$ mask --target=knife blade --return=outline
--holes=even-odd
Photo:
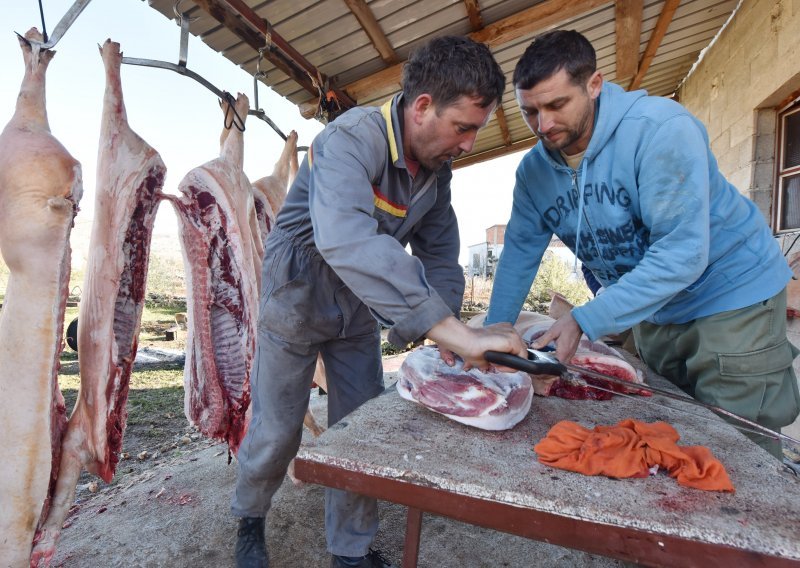
[[[485,352],[484,356],[487,361],[530,373],[537,374],[568,376],[573,373],[603,380],[618,385],[624,386],[628,389],[639,389],[689,404],[707,409],[747,426],[748,430],[776,440],[783,439],[796,444],[800,444],[800,440],[768,428],[748,419],[715,405],[703,402],[696,399],[643,383],[632,383],[619,378],[569,363],[562,363],[551,353],[528,348],[528,358],[524,359],[513,354],[490,351]],[[607,390],[587,382],[585,386],[601,390]],[[668,407],[677,410],[681,410],[673,407]]]

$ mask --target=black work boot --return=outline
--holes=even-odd
[[[332,554],[330,568],[393,568],[387,559],[379,551],[370,549],[367,555],[360,557],[349,557],[333,555]]]
[[[265,542],[265,517],[244,517],[239,520],[238,536],[235,550],[236,564],[236,568],[269,568],[269,560]]]

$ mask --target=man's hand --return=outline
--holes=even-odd
[[[576,352],[583,332],[570,312],[566,313],[558,319],[544,335],[540,336],[533,345],[533,349],[540,349],[544,347],[553,340],[556,344],[556,358],[562,362],[567,363],[572,359]]]
[[[428,331],[426,336],[438,344],[442,358],[447,364],[451,364],[455,361],[451,354],[456,353],[464,360],[464,369],[467,370],[473,367],[477,367],[482,370],[489,369],[490,363],[484,359],[484,353],[489,350],[511,353],[527,359],[526,344],[510,324],[506,323],[492,325],[481,328],[470,328],[452,316],[441,321]]]

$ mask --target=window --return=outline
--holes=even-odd
[[[777,191],[776,223],[775,227],[777,232],[781,232],[800,229],[800,99],[795,99],[791,104],[779,111],[778,118],[776,169],[777,177],[775,187]]]

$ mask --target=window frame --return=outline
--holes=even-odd
[[[785,228],[781,226],[783,214],[783,180],[800,174],[800,164],[788,168],[783,166],[787,144],[785,138],[785,124],[787,117],[800,113],[800,97],[798,97],[777,109],[776,120],[775,168],[773,202],[775,206],[773,210],[773,227],[776,235],[800,231],[800,226],[792,228]]]

